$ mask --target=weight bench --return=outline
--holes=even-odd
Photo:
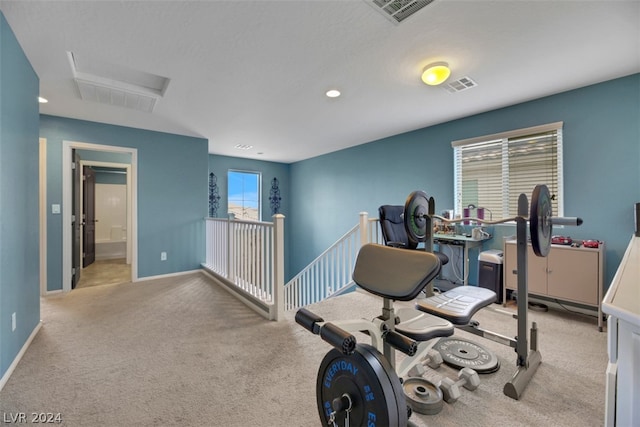
[[[383,298],[383,309],[381,315],[372,320],[346,320],[331,323],[348,332],[364,332],[370,336],[373,346],[383,353],[394,367],[393,348],[397,349],[410,356],[416,356],[432,346],[421,345],[434,339],[452,336],[456,326],[471,324],[471,319],[476,312],[496,301],[496,293],[487,289],[467,286],[458,288],[418,301],[415,308],[406,307],[394,310],[393,301],[410,301],[416,298],[428,283],[438,275],[441,267],[438,257],[431,253],[422,251],[411,251],[374,244],[367,244],[361,248],[357,258],[353,274],[353,281],[360,287],[368,292]],[[313,326],[321,326],[324,321],[302,307],[296,316],[296,321],[312,332],[319,333]],[[398,375],[402,377],[410,367],[399,371]],[[335,344],[343,345],[342,340],[338,340]]]
[[[410,301],[416,298],[428,283],[439,274],[441,266],[438,258],[431,253],[420,251],[411,251],[374,244],[367,244],[361,248],[358,254],[353,274],[353,280],[361,288],[383,299],[382,314],[374,319],[346,320],[323,324],[324,320],[302,307],[296,315],[296,321],[310,331],[317,334],[334,346],[341,348],[344,343],[342,337],[324,337],[320,330],[327,325],[337,326],[345,332],[365,332],[371,339],[372,345],[386,356],[393,366],[396,358],[392,357],[393,347],[412,357],[416,352],[419,342],[429,341],[435,338],[451,336],[454,332],[454,325],[447,320],[420,312],[413,308],[402,308],[396,312],[393,306],[394,301]]]
[[[359,372],[371,372],[371,382],[392,381],[391,389],[398,407],[405,401],[397,396],[402,388],[399,378],[405,377],[414,366],[420,364],[440,338],[452,336],[456,325],[469,323],[472,316],[481,308],[495,301],[496,294],[484,288],[466,287],[419,301],[415,308],[403,307],[396,311],[393,306],[394,301],[412,301],[439,274],[441,267],[439,259],[433,253],[422,251],[412,251],[375,244],[366,244],[359,250],[353,274],[353,280],[359,287],[383,299],[382,315],[370,320],[365,319],[328,322],[303,307],[296,314],[296,322],[337,348],[326,354],[318,374],[318,409],[325,424],[340,412],[331,402],[342,396],[350,386],[331,382],[333,366],[338,359],[351,355],[350,362],[360,368],[374,364],[376,369],[360,369]],[[370,348],[356,343],[353,332],[363,332],[370,337],[372,347],[384,356],[384,363],[376,357],[372,358]],[[396,415],[395,404],[385,407],[385,416],[403,417],[401,409]],[[395,350],[399,350],[407,355],[396,368]],[[354,377],[344,381],[358,389],[361,380]],[[375,408],[374,403],[359,402],[367,411]],[[436,314],[428,314],[427,310],[433,309]]]

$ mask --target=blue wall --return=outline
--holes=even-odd
[[[261,204],[262,221],[272,222],[272,216],[269,198],[272,178],[277,178],[281,197],[279,213],[285,215],[285,282],[291,278],[288,259],[294,241],[291,237],[289,222],[289,213],[291,204],[289,172],[289,165],[280,163],[216,155],[209,155],[209,171],[216,175],[218,188],[220,197],[217,218],[227,218],[227,204],[228,188],[227,173],[230,169],[255,172],[260,172],[262,179]]]
[[[630,76],[391,137],[292,164],[290,177],[292,202],[289,222],[291,233],[295,238],[290,251],[291,272],[299,271],[358,221],[358,212],[365,211],[375,218],[380,204],[402,204],[412,190],[421,189],[436,199],[436,211],[453,208],[453,153],[451,141],[485,135],[554,122],[563,121],[565,216],[582,216],[584,223],[583,227],[562,231],[576,239],[598,239],[607,242],[605,288],[611,281],[633,232],[633,204],[640,200],[640,73]],[[513,227],[495,227],[496,237],[483,248],[501,248],[502,236],[513,234]],[[477,261],[472,263],[471,270],[477,269]]]
[[[207,175],[208,141],[202,139],[51,116],[42,115],[40,119],[40,136],[47,139],[47,206],[62,203],[62,140],[133,148],[138,149],[138,278],[146,277],[198,269],[205,256],[204,226],[203,218],[207,215]],[[48,290],[62,289],[62,228],[61,215],[48,214]],[[82,153],[86,159],[124,163],[129,163],[126,158],[106,158],[102,155],[92,156]],[[167,251],[167,261],[160,261],[160,251]]]
[[[4,16],[0,12],[0,378],[4,376],[13,361],[40,320],[39,287],[39,270],[38,163],[39,153],[38,130],[38,105],[39,79],[20,47]],[[16,330],[12,331],[11,313],[16,313]]]

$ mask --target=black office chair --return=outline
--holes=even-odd
[[[412,241],[409,237],[406,231],[403,218],[404,206],[396,205],[383,205],[379,207],[379,219],[383,238],[385,245],[395,247],[409,249],[416,249],[418,245],[418,241]],[[436,255],[440,261],[441,265],[446,265],[449,261],[448,256],[440,252],[434,251],[434,255]]]

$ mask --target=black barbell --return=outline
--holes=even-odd
[[[425,192],[417,190],[411,193],[405,202],[404,217],[405,228],[410,239],[419,242],[423,242],[430,235],[428,231],[431,226],[431,219],[438,219],[448,224],[460,223],[467,221],[473,221],[483,225],[491,225],[522,221],[529,222],[529,229],[533,251],[537,256],[544,257],[548,255],[551,246],[552,230],[552,225],[578,226],[582,224],[582,219],[577,217],[556,217],[552,216],[551,198],[546,185],[538,185],[534,188],[531,198],[531,205],[528,217],[519,215],[514,217],[497,220],[487,220],[479,218],[470,217],[455,219],[448,219],[434,214],[435,204],[433,197],[429,198]]]

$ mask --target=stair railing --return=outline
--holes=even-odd
[[[285,311],[296,310],[300,307],[318,302],[342,292],[355,285],[351,277],[359,249],[365,244],[371,242],[379,243],[382,239],[379,230],[377,219],[369,219],[367,212],[361,212],[359,223],[348,231],[287,283],[284,287],[284,297]]]

